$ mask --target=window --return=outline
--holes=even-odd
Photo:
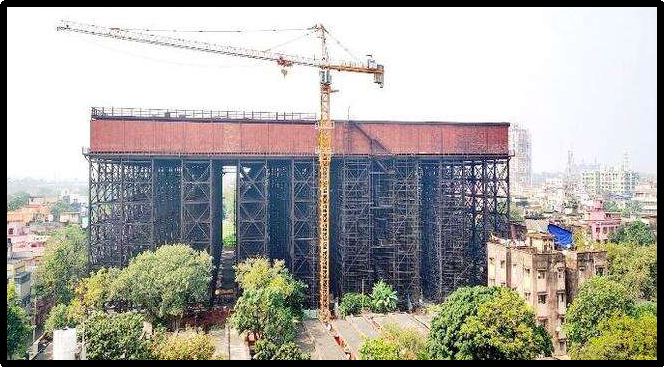
[[[596,275],[600,276],[604,275],[604,268],[602,267],[596,267]]]
[[[544,270],[537,270],[537,279],[544,279],[546,275],[546,271]]]
[[[561,279],[564,277],[564,268],[559,268],[558,271],[558,278]]]
[[[538,318],[537,321],[538,325],[546,329],[547,327],[547,318]]]
[[[494,259],[495,258],[491,257],[489,259],[489,264],[492,265],[494,264]]]
[[[541,304],[546,304],[546,300],[547,296],[546,294],[538,294],[538,303]]]
[[[564,352],[566,345],[565,341],[559,341],[559,348],[562,352],[563,350]]]
[[[502,260],[500,262],[500,268],[503,269],[505,268],[505,262],[506,261]]]
[[[495,279],[489,279],[488,281],[488,285],[490,286],[494,286],[495,284]]]
[[[528,301],[530,302],[531,298],[531,293],[529,292],[525,292],[524,294],[524,298]]]
[[[607,227],[604,227],[602,231],[603,231],[604,234],[608,233],[607,232]]]
[[[530,269],[528,268],[524,268],[524,272],[526,277],[529,277],[530,275]]]
[[[15,234],[14,233],[14,229],[13,228],[9,228],[8,230],[8,234],[11,235]]]
[[[563,293],[558,293],[557,296],[558,300],[558,304],[560,305],[564,305],[565,303],[565,294]]]
[[[598,227],[596,227],[595,230],[596,233],[599,233],[600,232],[600,228]]]

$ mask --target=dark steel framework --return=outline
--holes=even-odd
[[[509,204],[509,157],[505,156],[337,156],[332,159],[331,190],[331,290],[335,298],[352,291],[368,293],[375,281],[384,280],[396,289],[403,307],[425,299],[440,301],[459,286],[486,283],[485,243],[491,233],[507,236]],[[124,266],[135,254],[169,243],[186,243],[199,250],[209,251],[218,267],[222,247],[221,232],[222,167],[229,164],[237,167],[236,213],[237,235],[236,262],[256,255],[284,260],[294,276],[309,285],[310,305],[315,308],[318,292],[317,211],[317,162],[315,157],[178,157],[131,157],[90,154],[90,245],[89,261],[92,269],[104,266]]]

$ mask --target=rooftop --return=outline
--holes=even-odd
[[[315,124],[319,117],[314,113],[290,112],[248,111],[216,110],[172,109],[137,108],[129,107],[91,107],[91,119],[118,119],[160,121],[220,122],[236,121],[241,122],[252,122],[256,121],[278,123],[303,124]],[[509,122],[462,122],[440,121],[401,121],[379,120],[338,120],[334,121],[346,121],[354,123],[389,124],[443,124],[466,125],[509,125]]]

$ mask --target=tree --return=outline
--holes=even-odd
[[[617,230],[612,233],[609,241],[617,243],[629,243],[636,244],[641,246],[654,244],[656,241],[655,237],[649,225],[639,220],[637,220],[620,225]]]
[[[235,266],[236,280],[243,290],[243,294],[237,300],[231,322],[238,331],[251,333],[260,344],[259,359],[274,359],[284,345],[294,341],[297,333],[297,326],[303,314],[302,307],[305,285],[292,277],[284,267],[283,261],[277,261],[271,266],[268,260],[263,258],[251,258]],[[291,355],[285,349],[281,352]]]
[[[657,316],[657,303],[655,302],[647,301],[645,302],[637,303],[634,313],[637,317],[648,315]]]
[[[604,201],[603,208],[605,211],[610,212],[620,212],[620,209],[616,202],[607,200],[608,201]]]
[[[76,208],[72,206],[69,202],[63,200],[59,200],[51,207],[50,212],[53,216],[53,221],[58,221],[61,213],[68,212],[76,211]]]
[[[602,320],[597,327],[598,335],[590,338],[587,343],[579,348],[575,348],[570,351],[570,355],[573,359],[594,360],[657,360],[657,319],[656,315],[647,314],[637,317],[633,317],[625,315],[615,315]]]
[[[212,268],[212,259],[205,251],[197,251],[186,245],[163,245],[155,251],[146,251],[134,257],[126,268],[121,271],[113,283],[111,291],[113,298],[128,301],[145,309],[153,319],[157,320],[165,318],[179,320],[184,314],[188,306],[194,303],[199,303],[208,300]]]
[[[427,344],[428,354],[433,359],[458,359],[463,357],[457,342],[461,337],[461,329],[467,318],[476,314],[480,304],[494,296],[498,291],[498,287],[491,287],[478,286],[474,287],[463,287],[458,289],[448,296],[444,303],[441,305],[439,313],[432,318],[430,332]]]
[[[206,334],[197,332],[192,330],[184,333],[171,334],[158,341],[153,344],[153,355],[156,360],[208,360],[212,358],[215,351],[215,347],[212,338]]]
[[[76,326],[76,323],[70,315],[70,307],[64,304],[58,304],[51,309],[47,318],[44,324],[44,331],[47,336],[53,336],[53,331]]]
[[[30,194],[24,191],[20,191],[12,195],[7,195],[7,211],[11,211],[16,210],[28,204]]]
[[[519,209],[514,206],[513,205],[510,209],[510,220],[515,221],[522,222],[525,220],[523,215],[521,211]]]
[[[84,331],[86,346],[86,355],[89,360],[124,360],[151,359],[151,342],[144,334],[143,329],[144,317],[140,314],[135,312],[119,313],[104,313],[96,312],[85,322]]]
[[[582,250],[587,248],[592,241],[592,240],[585,229],[577,229],[573,231],[573,240],[574,248],[578,250]]]
[[[378,312],[378,313],[394,311],[397,306],[397,295],[391,286],[381,280],[374,284],[372,291],[371,298],[371,308],[373,312]]]
[[[608,269],[608,273],[612,279],[624,285],[628,291],[635,299],[644,300],[655,300],[657,297],[657,245],[652,245],[642,246],[632,243],[624,243],[620,244],[608,243],[600,246],[607,251]]]
[[[7,356],[12,357],[16,354],[25,350],[26,341],[32,330],[28,314],[19,303],[15,288],[14,283],[10,282],[7,287]]]
[[[271,266],[269,260],[265,258],[250,258],[235,266],[236,281],[243,290],[274,289],[282,293],[285,299],[286,304],[298,317],[302,317],[302,307],[306,298],[305,291],[307,287],[304,283],[293,278],[286,268],[282,260],[276,260]]]
[[[426,348],[426,338],[418,331],[414,329],[404,329],[393,324],[388,324],[382,327],[379,337],[371,339],[366,339],[360,349],[361,359],[368,360],[382,360],[387,359],[410,360],[424,360],[428,359]]]
[[[497,294],[483,302],[477,307],[477,313],[468,317],[460,329],[460,339],[456,342],[459,346],[459,352],[455,358],[462,359],[505,360],[514,360],[533,359],[540,355],[551,355],[551,348],[550,336],[535,325],[535,314],[531,307],[527,305],[522,297],[511,289],[505,288],[500,288]],[[549,340],[548,344],[545,340]]]
[[[564,327],[570,349],[579,348],[591,338],[596,336],[600,333],[597,328],[598,324],[604,319],[614,315],[628,315],[634,313],[634,300],[623,285],[606,277],[593,277],[581,285],[578,294],[567,311]]]
[[[297,314],[291,308],[287,306],[285,297],[283,293],[277,289],[265,288],[255,289],[244,290],[242,296],[238,298],[231,321],[236,329],[240,332],[249,332],[258,340],[263,339],[271,342],[278,346],[284,343],[295,339],[297,332],[297,327],[299,320]]]
[[[626,203],[624,208],[621,212],[621,216],[627,218],[639,215],[642,211],[642,206],[640,202],[632,200],[631,200]]]
[[[38,296],[46,295],[53,298],[55,304],[61,303],[66,304],[74,297],[73,290],[78,281],[87,275],[87,257],[88,245],[86,233],[78,226],[69,226],[55,232],[48,241],[39,266],[35,271],[35,291]]]
[[[339,309],[341,316],[345,317],[351,315],[356,315],[360,313],[364,310],[370,307],[371,300],[369,296],[363,294],[350,292],[343,295],[342,299],[339,305]]]

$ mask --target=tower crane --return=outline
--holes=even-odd
[[[324,321],[330,320],[329,265],[329,254],[330,170],[332,150],[332,137],[334,125],[330,115],[330,97],[333,92],[330,72],[334,71],[373,74],[375,83],[382,88],[384,84],[384,67],[374,61],[369,54],[367,64],[343,61],[332,61],[329,57],[326,36],[330,34],[321,23],[309,28],[312,32],[316,32],[321,44],[321,58],[305,57],[275,52],[264,51],[185,39],[120,28],[111,28],[62,20],[56,29],[60,31],[67,31],[142,43],[255,59],[276,62],[285,74],[286,68],[296,65],[318,68],[320,80],[320,119],[316,122],[317,136],[317,153],[319,166],[318,181],[318,209],[319,291],[319,317]]]

